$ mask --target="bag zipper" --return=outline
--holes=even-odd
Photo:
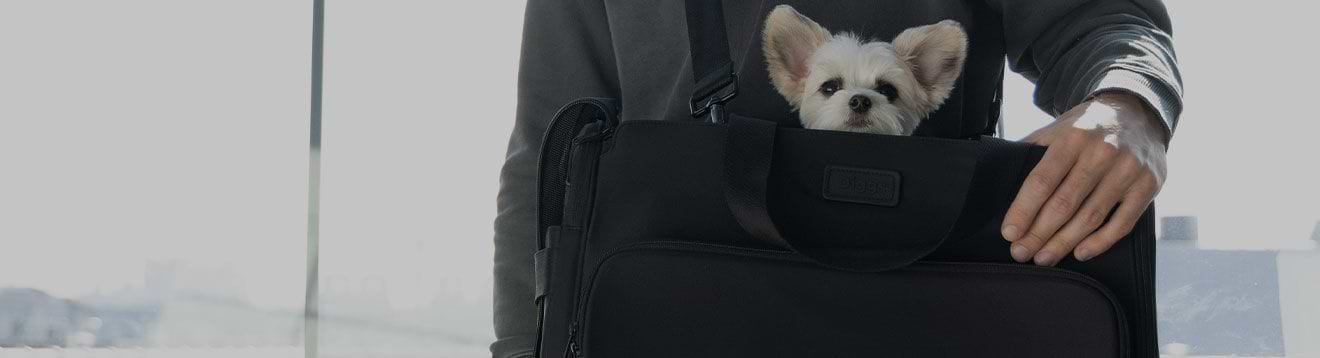
[[[603,147],[603,142],[612,137],[613,128],[608,121],[593,122],[603,127],[599,132],[573,140],[564,170],[568,172],[566,176],[565,193],[574,192],[571,202],[565,202],[562,213],[562,228],[572,228],[578,231],[584,230],[590,217],[594,199],[595,181],[599,165],[598,157]],[[581,273],[585,268],[586,238],[586,234],[579,234],[576,239],[577,255],[568,259],[576,261],[578,267],[573,279],[573,291],[580,291],[582,277]],[[544,301],[538,305],[540,313],[538,328],[538,336],[542,335],[544,328]],[[570,341],[574,341],[577,328],[570,326]],[[578,295],[573,295],[575,308],[583,298]],[[571,350],[578,348],[570,345],[565,351]],[[586,165],[576,166],[580,162]],[[540,343],[537,347],[539,356]],[[573,187],[576,180],[577,188]],[[557,246],[563,247],[566,245],[559,244]]]
[[[616,255],[626,251],[661,250],[725,254],[815,265],[812,261],[791,252],[705,243],[670,241],[654,241],[625,245],[607,251],[598,261],[590,277],[588,285],[578,293],[579,298],[570,327],[570,334],[565,357],[582,357],[583,329],[587,305],[596,282],[595,278],[606,262]],[[899,270],[976,273],[991,273],[1044,276],[1081,283],[1101,293],[1114,311],[1119,334],[1120,357],[1131,357],[1131,348],[1126,316],[1115,295],[1107,288],[1093,278],[1073,271],[1051,267],[1043,267],[998,263],[977,263],[933,261],[931,262],[919,262]]]
[[[579,324],[575,321],[570,325],[569,336],[569,341],[564,356],[565,358],[581,356],[581,352],[577,338],[577,333],[579,328]]]

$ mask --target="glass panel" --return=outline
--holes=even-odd
[[[1166,2],[1174,21],[1179,62],[1187,87],[1183,117],[1168,155],[1169,177],[1157,201],[1160,226],[1157,279],[1160,343],[1167,355],[1320,357],[1320,267],[1320,171],[1317,167],[1320,141],[1313,140],[1320,129],[1308,107],[1314,83],[1320,82],[1320,71],[1309,62],[1312,46],[1296,46],[1309,42],[1310,6],[1306,3],[1271,2],[1269,12],[1247,11],[1244,3],[1171,0]],[[1051,120],[1030,104],[1032,85],[1018,75],[1011,75],[1006,82],[1005,114],[1008,138],[1020,138]]]
[[[54,348],[91,347],[83,356],[114,350],[130,356],[175,356],[179,353],[231,352],[232,356],[301,355],[307,176],[307,99],[310,5],[302,2],[133,0],[129,1],[52,0],[44,1],[0,1],[0,191],[0,348],[0,357],[65,356]]]
[[[466,2],[459,17],[450,3],[393,0],[364,2],[328,2],[326,10],[325,95],[322,192],[320,353],[335,356],[403,356],[488,357],[493,334],[491,311],[494,199],[514,112],[517,63],[523,3],[515,1]]]

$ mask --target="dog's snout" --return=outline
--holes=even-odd
[[[861,113],[868,112],[872,105],[872,102],[870,98],[861,94],[852,96],[849,101],[849,106],[854,112]]]

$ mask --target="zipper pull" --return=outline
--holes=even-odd
[[[576,321],[571,324],[569,332],[568,345],[564,357],[577,357],[581,355],[580,347],[577,341],[577,335],[579,327],[578,323]]]

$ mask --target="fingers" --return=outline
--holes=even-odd
[[[1036,216],[1042,205],[1054,192],[1056,188],[1076,162],[1081,146],[1075,145],[1075,141],[1069,137],[1050,146],[1038,164],[1027,177],[1006,214],[1001,231],[1004,238],[1011,242],[1019,240]]]
[[[1117,242],[1128,234],[1150,203],[1158,191],[1158,184],[1153,174],[1146,172],[1138,178],[1113,215],[1105,225],[1078,244],[1074,252],[1075,257],[1080,261],[1088,260],[1110,248]]]
[[[1019,240],[1015,242],[1011,252],[1015,260],[1023,263],[1035,256],[1037,262],[1053,262],[1062,257],[1052,252],[1037,252],[1054,236],[1058,229],[1073,218],[1078,208],[1091,193],[1098,183],[1110,170],[1119,149],[1105,142],[1098,145],[1089,145],[1077,163],[1069,172],[1063,182],[1044,204],[1031,224],[1029,231]]]
[[[1056,264],[1071,251],[1081,241],[1100,227],[1118,202],[1126,193],[1139,176],[1141,167],[1136,159],[1129,156],[1119,160],[1113,167],[1112,171],[1104,177],[1077,212],[1048,242],[1034,257],[1035,264],[1051,266]]]

